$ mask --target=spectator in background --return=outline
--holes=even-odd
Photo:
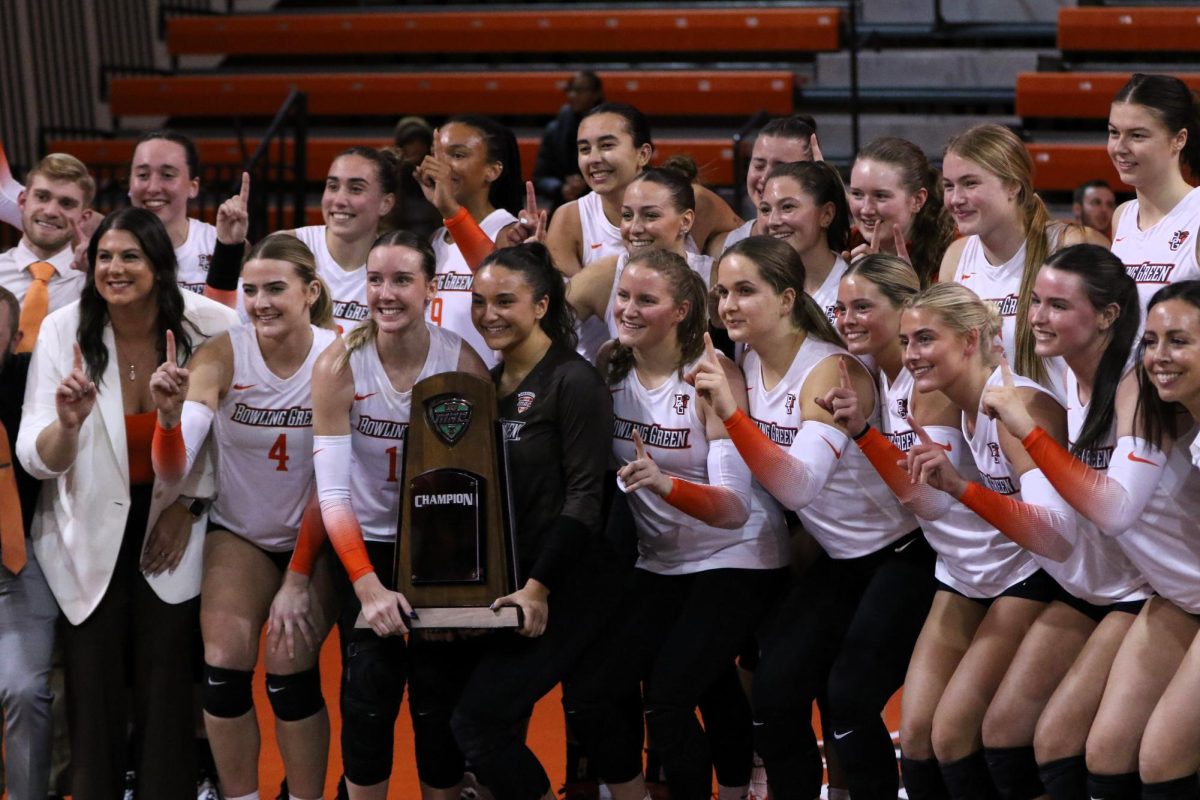
[[[400,162],[396,203],[380,228],[409,230],[427,239],[442,225],[442,216],[427,202],[413,171],[432,151],[434,131],[430,124],[421,116],[405,116],[398,121],[394,130],[394,145],[388,149],[394,152]]]
[[[605,102],[601,79],[591,70],[583,70],[574,74],[565,88],[567,103],[563,105],[555,119],[547,125],[538,153],[533,173],[533,179],[540,201],[555,208],[563,203],[578,199],[589,190],[580,173],[578,162],[576,141],[579,124],[584,114],[598,104]]]
[[[19,222],[23,235],[17,246],[0,255],[0,285],[12,292],[20,304],[20,329],[24,335],[19,344],[20,352],[31,352],[42,320],[47,314],[79,299],[85,278],[83,273],[74,269],[76,240],[84,241],[92,226],[87,223],[96,186],[85,165],[73,156],[59,153],[48,155],[30,170],[26,178],[27,187],[20,191],[18,197]]]
[[[1072,211],[1076,222],[1094,229],[1110,239],[1112,238],[1111,224],[1116,205],[1115,193],[1106,181],[1099,179],[1088,181],[1077,187],[1074,193]]]

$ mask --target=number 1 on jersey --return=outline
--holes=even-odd
[[[277,461],[276,471],[288,471],[287,464],[289,457],[287,453],[287,434],[280,434],[268,452],[268,458]]]
[[[398,447],[394,446],[387,448],[386,452],[389,458],[388,475],[385,482],[397,482],[398,478],[397,475]]]

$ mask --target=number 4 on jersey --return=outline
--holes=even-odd
[[[287,438],[286,434],[280,434],[268,452],[268,458],[277,461],[276,471],[288,471],[287,464],[289,457],[287,453]]]

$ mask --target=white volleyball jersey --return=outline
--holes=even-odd
[[[472,295],[474,276],[457,245],[446,241],[447,229],[443,226],[433,234],[431,242],[436,257],[438,293],[426,309],[426,317],[429,322],[455,332],[479,354],[489,369],[497,364],[498,358],[495,352],[487,346],[481,334],[476,330],[471,317]],[[496,209],[480,222],[479,226],[493,242],[502,229],[518,220],[505,209]]]
[[[411,391],[401,392],[394,388],[380,359],[375,341],[370,341],[351,353],[349,362],[354,382],[354,398],[350,418],[352,432],[351,501],[366,541],[395,542],[405,442],[411,407]],[[463,340],[455,332],[427,324],[430,335],[429,349],[423,366],[413,384],[435,374],[457,370]]]
[[[902,507],[856,444],[848,440],[845,447],[835,454],[838,460],[833,472],[813,502],[797,511],[806,529],[832,558],[841,559],[860,557],[876,552],[917,528],[915,518]],[[804,421],[799,400],[804,383],[812,369],[823,360],[837,356],[853,358],[844,348],[818,340],[809,334],[805,339],[786,375],[773,387],[766,389],[762,375],[760,358],[754,350],[747,350],[744,363],[751,418],[774,443],[789,451]],[[879,406],[877,401],[870,423],[879,424]]]
[[[1194,188],[1157,223],[1144,230],[1139,227],[1139,200],[1133,199],[1123,210],[1113,239],[1112,252],[1124,263],[1129,274],[1137,283],[1141,306],[1144,313],[1153,294],[1166,285],[1185,280],[1200,279],[1200,266],[1197,262],[1197,238],[1200,234],[1200,187]]]
[[[970,598],[992,598],[1036,572],[1039,567],[1028,552],[1010,540],[972,511],[956,501],[942,517],[936,520],[917,519],[936,554],[935,578]],[[902,367],[893,384],[881,370],[878,378],[883,409],[879,428],[901,451],[906,452],[918,442],[908,420],[915,383],[910,372]],[[960,431],[938,427],[938,441],[949,433],[950,441],[940,442],[948,448],[948,457],[952,465],[968,481],[978,480],[978,472]]]
[[[585,266],[603,257],[622,254],[625,250],[619,226],[611,223],[604,214],[602,197],[593,191],[576,200],[581,226],[581,240],[582,254],[580,263]]]
[[[1108,541],[1114,541],[1155,592],[1191,613],[1200,613],[1200,473],[1189,464],[1186,443],[1196,434],[1194,429],[1177,443],[1168,457],[1165,469],[1142,514],[1129,529],[1110,540],[1097,530],[1096,535]],[[1068,436],[1072,447],[1083,427],[1089,405],[1080,402],[1074,373],[1068,371]],[[1077,457],[1092,469],[1107,471],[1117,442],[1115,423],[1101,442]],[[1089,524],[1089,535],[1096,529]]]
[[[757,218],[752,218],[733,230],[727,233],[723,246],[725,250],[752,235],[752,230]]]
[[[747,523],[735,530],[711,527],[668,504],[665,499],[647,489],[627,495],[638,528],[639,567],[660,574],[684,574],[720,568],[767,569],[785,566],[789,559],[787,531],[781,507],[760,488],[756,486]],[[678,373],[653,390],[644,387],[633,368],[623,380],[611,388],[614,411],[613,450],[618,466],[625,466],[637,457],[631,433],[637,429],[649,453],[664,474],[700,484],[710,483],[707,466],[708,444],[704,425],[698,412],[694,388],[681,379]],[[684,367],[685,374],[694,364]]]
[[[988,261],[980,238],[976,235],[968,236],[954,275],[954,280],[972,290],[978,297],[996,308],[1001,318],[1000,341],[1009,364],[1016,364],[1016,350],[1017,307],[1026,254],[1026,245],[1023,241],[1017,252],[1007,261],[995,267]],[[1066,396],[1065,384],[1066,362],[1060,357],[1042,359],[1048,375],[1047,387],[1061,403],[1065,404]],[[1051,253],[1059,237],[1048,234],[1052,240]]]
[[[582,254],[580,263],[584,267],[601,259],[612,256],[619,257],[627,253],[618,227],[609,223],[603,211],[601,196],[593,192],[589,192],[577,201],[582,233],[581,238]],[[605,320],[598,317],[592,317],[581,323],[577,323],[578,346],[577,351],[592,364],[596,363],[600,348],[611,338]]]
[[[288,379],[275,375],[264,362],[253,325],[242,325],[229,329],[234,364],[231,383],[214,416],[213,432],[217,446],[217,495],[210,513],[213,522],[271,552],[284,552],[294,547],[303,510],[311,494],[314,478],[312,459],[312,370],[317,357],[338,335],[333,331],[312,326],[312,344],[304,363]]]
[[[204,294],[207,275],[217,241],[216,228],[211,224],[198,220],[189,218],[187,238],[175,251],[177,266],[177,282],[181,289],[199,294]]]
[[[295,229],[295,234],[314,254],[318,274],[328,286],[333,304],[333,317],[339,333],[347,333],[370,317],[366,297],[366,267],[365,263],[352,270],[347,270],[337,263],[328,250],[325,225],[315,225]]]
[[[1145,580],[1112,539],[1104,536],[1087,520],[1076,514],[1077,533],[1075,545],[1065,562],[1057,562],[1036,554],[1031,554],[1034,560],[1069,593],[1085,601],[1101,605],[1146,598],[1147,594]],[[981,408],[976,412],[974,434],[967,433],[965,414],[962,431],[974,458],[982,486],[1021,501],[1020,476],[1016,475],[1000,443],[998,420],[991,419]],[[1033,381],[1020,375],[1014,375],[1015,385],[1050,394],[1045,388]],[[1000,369],[995,369],[983,388],[1002,385],[1003,378]]]
[[[849,267],[846,261],[839,254],[830,272],[817,290],[810,295],[819,307],[825,314],[831,325],[835,323],[837,296],[840,281],[847,271]]]
[[[614,339],[618,337],[617,321],[615,317],[615,307],[620,278],[629,260],[629,254],[622,253],[618,258],[608,301],[604,314],[604,322],[609,339]],[[687,263],[704,281],[706,287],[708,287],[713,259],[706,255],[689,252],[685,254]]]

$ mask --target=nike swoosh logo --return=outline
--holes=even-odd
[[[836,459],[840,459],[842,453],[830,443],[824,436],[820,436],[824,442],[828,445],[835,455]]]
[[[907,549],[908,547],[912,545],[915,539],[911,539],[908,541],[901,545],[894,548],[894,553],[900,553]]]
[[[839,733],[835,731],[833,734],[836,741],[837,740],[842,740],[847,736],[853,733],[853,728],[852,730]]]
[[[590,245],[591,249],[599,249],[603,247],[603,243],[594,243]]]
[[[747,392],[754,390],[755,387],[749,386],[747,386],[746,389]]]
[[[218,686],[225,685],[228,681],[215,681],[209,677],[208,682],[209,686]]]
[[[354,396],[355,401],[361,401],[366,399],[378,393],[376,392],[372,392],[366,394],[360,395],[356,393]]]
[[[624,391],[624,387],[619,387],[617,388],[610,388],[610,394],[614,394],[618,392]]]
[[[1114,239],[1114,243],[1123,241],[1126,237],[1117,237]]]
[[[1136,456],[1132,453],[1128,453],[1127,458],[1131,461],[1141,463],[1157,466],[1156,462],[1143,458]]]
[[[277,693],[283,690],[285,687],[276,687],[268,686],[267,689],[269,693]]]
[[[969,274],[964,274],[960,277],[960,281],[969,279],[969,278],[973,277],[974,273],[967,273]]]
[[[319,448],[313,451],[313,456],[317,455],[318,454],[323,451],[324,448]]]
[[[236,383],[231,386],[235,390],[241,391],[249,389],[258,385],[256,384],[248,384],[250,385],[242,384],[238,384]]]

